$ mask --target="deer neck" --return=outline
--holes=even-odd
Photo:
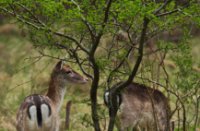
[[[64,84],[60,82],[59,81],[59,80],[55,78],[51,78],[49,85],[49,89],[48,90],[47,95],[52,101],[57,111],[59,112],[61,106],[63,102],[64,97],[66,90],[65,84]]]

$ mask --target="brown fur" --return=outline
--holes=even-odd
[[[37,95],[32,95],[27,97],[26,97],[24,101],[21,105],[19,110],[17,114],[17,131],[48,131],[46,130],[51,131],[56,131],[59,130],[55,128],[59,127],[59,123],[58,118],[59,118],[55,107],[54,106],[52,102],[47,96]],[[27,116],[27,110],[29,105],[32,104],[37,104],[32,100],[33,96],[35,96],[40,97],[41,101],[43,101],[49,103],[49,104],[51,108],[51,113],[52,115],[50,116],[52,120],[49,124],[42,124],[44,125],[40,128],[37,126],[36,126],[32,128],[30,128],[28,124],[29,118]]]
[[[75,83],[83,84],[87,82],[87,79],[86,79],[79,74],[73,70],[67,65],[63,65],[61,61],[57,63],[57,64],[53,70],[49,84],[49,88],[46,96],[38,95],[33,95],[26,97],[24,101],[21,105],[17,114],[17,131],[58,131],[59,129],[59,112],[62,101],[63,100],[66,88],[65,86],[70,83]],[[42,108],[42,104],[48,105],[48,111],[50,112],[48,116],[45,120],[42,117]],[[33,121],[30,114],[30,107],[32,106],[36,107],[36,111],[37,115],[35,115],[37,120]],[[46,111],[46,109],[44,113],[48,113]],[[34,124],[29,124],[32,122]],[[41,113],[37,113],[40,112],[41,112]]]
[[[122,94],[122,103],[120,107],[121,113],[120,111],[121,130],[123,131],[128,127],[137,127],[137,126],[143,129],[151,130],[152,131],[156,131],[155,121],[154,117],[155,119],[156,118],[157,123],[158,131],[168,131],[169,129],[169,117],[170,109],[169,107],[167,98],[158,90],[153,89],[136,83],[133,83],[127,87]],[[154,111],[155,113],[155,117],[154,116]]]

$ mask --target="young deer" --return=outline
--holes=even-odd
[[[168,131],[170,130],[169,117],[170,109],[167,98],[159,90],[153,89],[137,83],[133,83],[124,89],[124,91],[119,95],[118,95],[117,99],[120,111],[119,120],[120,118],[121,127],[121,131],[125,131],[128,127],[131,127],[135,129],[138,129],[138,127],[143,130],[152,131],[156,131],[156,127],[158,131]],[[109,106],[109,91],[104,92],[104,100],[106,105]]]
[[[17,114],[17,131],[58,131],[59,129],[59,111],[64,97],[65,91],[66,90],[65,86],[67,86],[71,83],[78,84],[76,83],[82,84],[86,83],[87,79],[83,77],[72,69],[67,65],[64,65],[62,61],[59,61],[53,70],[49,84],[49,88],[47,94],[45,95],[36,95],[38,94],[31,95],[25,98],[24,102],[21,105]]]

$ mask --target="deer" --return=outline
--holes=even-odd
[[[59,131],[59,113],[66,90],[66,87],[71,85],[72,84],[83,84],[87,83],[88,79],[82,76],[71,68],[70,66],[63,63],[63,61],[59,61],[54,68],[51,74],[48,91],[46,95],[32,94],[34,95],[27,96],[21,104],[21,105],[17,113],[17,120],[16,127],[17,131]]]
[[[133,82],[124,89],[121,93],[117,95],[117,103],[119,111],[118,116],[119,116],[120,126],[120,131],[124,131],[128,129],[130,127],[136,130],[158,131],[171,131],[169,119],[170,119],[170,107],[168,101],[168,100],[162,92],[156,89],[151,88],[146,86],[142,84],[136,83]],[[107,89],[104,93],[104,102],[107,107],[111,106],[109,100],[110,90],[112,90],[112,88],[108,90]]]

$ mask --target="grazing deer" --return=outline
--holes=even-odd
[[[75,83],[83,84],[87,82],[87,79],[83,77],[72,69],[67,65],[63,64],[63,62],[61,61],[57,63],[57,64],[53,70],[49,84],[49,86],[48,91],[46,95],[36,95],[38,94],[31,95],[25,98],[24,102],[21,105],[17,114],[17,131],[59,131],[59,112],[64,96],[66,88],[64,87],[71,83]]]
[[[170,109],[167,98],[159,90],[153,89],[137,83],[133,83],[126,87],[122,93],[118,95],[117,100],[119,107],[120,113],[119,117],[121,125],[121,131],[125,131],[128,127],[131,127],[135,129],[139,127],[140,129],[150,131],[168,131],[170,130],[169,117]],[[106,105],[109,106],[109,91],[107,90],[104,94],[104,100]]]

